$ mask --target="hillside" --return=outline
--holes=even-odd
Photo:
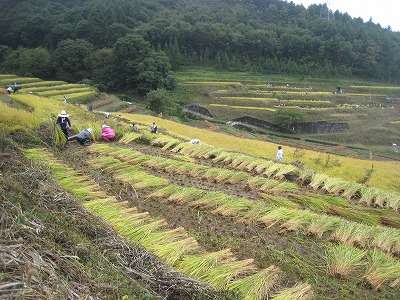
[[[243,125],[254,125],[247,129],[264,136],[275,142],[287,139],[301,147],[309,141],[309,146],[324,147],[335,146],[349,146],[347,155],[363,157],[371,150],[375,154],[379,153],[386,157],[397,158],[391,147],[393,143],[399,143],[399,130],[398,123],[400,116],[400,101],[396,100],[400,92],[400,87],[380,84],[374,82],[345,79],[328,80],[320,78],[310,77],[299,78],[295,76],[269,75],[246,72],[220,72],[208,69],[193,69],[177,72],[178,83],[185,89],[190,91],[185,98],[180,99],[181,103],[187,106],[189,111],[196,112],[197,106],[205,109],[202,116],[209,121],[223,123],[237,121],[246,116],[259,120],[237,122],[243,130]],[[277,112],[292,112],[303,116],[303,123],[294,122],[291,126],[285,128],[276,118]],[[335,92],[338,87],[341,89],[339,93]],[[325,122],[318,126],[317,122]],[[192,110],[190,105],[196,105]],[[323,141],[328,142],[325,146]],[[346,150],[342,154],[346,155]]]
[[[3,7],[7,7],[0,21],[0,71],[43,78],[63,80],[73,83],[83,80],[90,80],[100,88],[107,91],[134,90],[140,93],[145,93],[158,87],[172,88],[174,84],[169,71],[176,71],[183,66],[212,66],[225,71],[257,71],[267,73],[308,75],[332,78],[343,76],[375,79],[384,82],[398,83],[400,79],[399,63],[400,59],[400,33],[370,22],[364,22],[359,18],[351,18],[348,14],[335,11],[330,19],[321,18],[321,12],[327,8],[322,5],[312,5],[307,8],[282,0],[251,0],[247,1],[233,0],[184,0],[176,1],[154,0],[118,0],[114,1],[94,0],[50,1],[46,0],[34,1],[12,1],[2,0]]]
[[[20,299],[21,295],[62,299],[68,294],[74,299],[91,296],[95,299],[247,299],[398,299],[400,295],[400,217],[400,190],[393,179],[399,176],[398,162],[372,161],[375,167],[368,175],[367,184],[363,183],[370,161],[332,155],[324,166],[316,163],[313,158],[322,154],[311,150],[300,151],[285,145],[284,163],[276,163],[273,159],[277,145],[266,141],[236,137],[220,132],[186,126],[161,117],[119,112],[106,119],[100,110],[89,111],[86,105],[63,102],[62,97],[53,98],[27,93],[22,91],[18,94],[0,95],[0,117],[3,160],[0,171],[2,206],[2,260],[8,263],[3,267],[0,293],[11,299]],[[63,143],[58,137],[54,119],[62,108],[69,113],[75,133],[87,127],[93,128],[91,146],[84,147],[75,142]],[[111,144],[100,140],[101,125],[105,123],[115,128],[118,137]],[[148,129],[153,121],[158,125],[159,134],[151,134]],[[200,138],[201,146],[187,143],[191,138]],[[139,132],[130,131],[133,122],[138,126]],[[58,288],[51,288],[55,280]]]

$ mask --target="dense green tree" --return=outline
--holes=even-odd
[[[68,39],[59,43],[56,50],[54,54],[54,67],[56,71],[56,77],[59,79],[64,80],[68,82],[77,82],[85,78],[90,78],[90,71],[89,58],[94,49],[92,44],[84,40],[76,40]]]
[[[5,72],[14,73],[22,76],[26,76],[43,78],[47,79],[52,77],[53,73],[52,64],[52,59],[51,55],[48,50],[42,47],[32,49],[28,48],[23,48],[21,47],[15,50],[8,49],[4,49],[5,56],[1,67]]]
[[[113,48],[114,64],[113,71],[114,87],[123,90],[135,90],[137,87],[138,71],[139,73],[138,67],[146,58],[150,56],[151,50],[150,43],[144,40],[140,35],[130,34],[117,40]]]
[[[146,97],[147,104],[147,108],[151,110],[156,113],[162,113],[165,115],[176,115],[179,109],[179,107],[174,101],[169,91],[168,91],[164,89],[158,89],[149,92]]]
[[[13,50],[6,51],[5,55],[4,60],[1,65],[1,69],[2,69],[7,73],[17,73],[19,72],[20,62],[20,54],[25,49],[21,47],[16,50],[12,51]]]
[[[0,45],[0,65],[4,63],[6,59],[6,58],[10,53],[12,50],[11,48],[5,45]]]
[[[51,19],[45,17],[45,16],[37,15],[39,16],[34,16],[30,18],[26,21],[21,29],[20,34],[21,40],[23,44],[29,47],[34,47],[41,46],[45,44],[45,39],[46,35],[50,33],[52,27],[51,24]]]
[[[132,33],[130,29],[125,25],[121,23],[113,23],[109,28],[108,33],[109,37],[108,35],[107,45],[108,44],[111,46],[113,46],[116,41],[120,38],[130,33]]]
[[[91,33],[92,29],[92,26],[88,20],[82,20],[78,22],[75,27],[75,36],[80,39],[90,40]]]
[[[274,114],[274,120],[275,124],[283,128],[288,130],[292,130],[293,125],[300,122],[303,122],[305,118],[303,114],[297,110],[283,109],[278,109]]]
[[[134,89],[138,64],[152,55],[150,50],[165,51],[174,69],[184,65],[212,65],[217,62],[218,68],[232,69],[248,69],[278,72],[308,72],[312,70],[321,74],[346,74],[400,82],[399,60],[400,46],[400,33],[391,31],[369,21],[365,22],[360,18],[353,18],[347,14],[338,11],[330,12],[333,18],[329,19],[321,17],[321,11],[326,8],[325,4],[315,4],[306,8],[288,1],[274,0],[194,0],[190,1],[154,0],[71,0],[67,1],[57,0],[23,0],[19,1],[3,0],[4,8],[0,24],[0,44],[15,50],[19,47],[30,48],[46,47],[54,55],[59,42],[69,39],[82,39],[94,45],[95,49],[112,48],[117,67],[111,70],[113,87]],[[142,37],[137,48],[143,48],[147,54],[126,53],[126,59],[119,55],[122,39],[131,34]],[[122,70],[122,66],[127,66],[126,70]],[[143,40],[148,43],[144,47]]]
[[[228,69],[229,63],[229,59],[226,53],[220,52],[218,52],[215,58],[215,60],[214,64],[217,69]]]
[[[19,60],[20,62],[19,73],[25,76],[30,76],[42,78],[47,79],[51,78],[53,70],[52,69],[52,59],[50,54],[48,50],[44,48],[40,47],[41,48],[29,49],[25,49],[21,51]]]
[[[113,50],[109,48],[103,48],[95,51],[90,55],[88,59],[88,63],[91,73],[90,79],[97,84],[98,87],[102,90],[112,90],[113,84],[113,72],[112,72],[114,64],[114,57]]]
[[[172,41],[171,39],[164,47],[164,52],[168,57],[171,64],[171,66],[176,68],[183,65],[183,58],[179,48],[179,45],[177,40],[176,38]]]
[[[173,75],[170,72],[171,66],[169,62],[168,57],[162,52],[154,52],[137,65],[137,91],[142,94],[144,94],[150,91],[158,88],[171,89],[175,87],[171,81],[167,81],[167,76]]]
[[[47,36],[46,38],[48,46],[50,50],[54,50],[59,42],[63,41],[61,40],[72,39],[74,36],[74,29],[72,25],[73,24],[57,24],[50,32]]]

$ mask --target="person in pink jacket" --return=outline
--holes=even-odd
[[[106,141],[110,141],[114,139],[115,137],[115,133],[113,129],[109,126],[104,124],[103,126],[102,124],[102,132],[101,137]]]

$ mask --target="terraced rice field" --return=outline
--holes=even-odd
[[[280,164],[207,146],[193,145],[167,135],[157,136],[149,146],[141,144],[142,135],[138,134],[130,143],[112,144],[97,143],[85,149],[72,146],[75,150],[56,153],[63,162],[43,149],[26,150],[27,156],[43,162],[52,169],[60,184],[80,198],[85,207],[109,221],[116,230],[130,241],[142,245],[182,272],[197,279],[204,280],[217,288],[235,291],[245,299],[263,299],[268,295],[278,299],[287,292],[291,295],[288,299],[308,299],[314,295],[316,299],[347,298],[353,292],[359,297],[383,293],[390,299],[395,299],[399,294],[400,221],[397,212],[400,205],[400,198],[390,204],[389,195],[381,203],[382,208],[369,208],[364,205],[379,206],[377,192],[384,197],[386,193],[298,169],[291,165]],[[336,290],[336,285],[346,285],[344,290]],[[349,281],[355,286],[347,290]],[[375,201],[369,200],[375,192]]]
[[[365,124],[370,123],[369,119],[374,119],[377,114],[382,115],[376,108],[388,107],[385,98],[394,96],[399,87],[389,86],[379,86],[347,85],[343,87],[343,92],[335,93],[335,84],[318,83],[311,79],[308,84],[306,80],[297,83],[287,79],[290,84],[282,82],[283,78],[278,80],[264,76],[265,78],[255,78],[251,81],[251,74],[247,78],[242,74],[231,75],[231,81],[228,74],[215,72],[208,75],[216,81],[204,81],[192,74],[186,75],[181,75],[182,84],[207,95],[207,97],[194,100],[197,104],[207,109],[216,119],[228,121],[244,116],[249,116],[269,122],[273,121],[274,111],[283,108],[293,110],[298,110],[305,115],[307,121],[318,121],[341,122],[343,121],[332,116],[336,109],[348,108],[353,109],[352,113],[356,119],[365,119]],[[362,123],[355,121],[349,122],[350,128],[359,128]],[[389,121],[394,117],[386,111]],[[234,81],[238,78],[242,81]]]
[[[0,86],[14,86],[14,82],[19,85],[19,89],[18,93],[25,94],[32,94],[51,98],[55,100],[63,101],[64,96],[66,96],[68,103],[87,103],[94,100],[100,94],[97,90],[90,86],[83,84],[71,84],[61,81],[44,81],[38,78],[22,77],[18,77],[14,75],[4,75],[0,77]]]
[[[217,291],[229,291],[235,295],[234,299],[400,299],[400,194],[351,181],[342,177],[329,175],[288,163],[280,163],[252,154],[250,150],[242,151],[239,141],[229,137],[218,146],[204,142],[200,145],[189,145],[188,130],[179,125],[163,130],[170,121],[158,122],[161,134],[149,134],[146,116],[121,114],[118,119],[107,119],[119,130],[117,139],[111,143],[101,142],[98,129],[105,120],[80,107],[47,98],[21,94],[12,96],[11,100],[29,107],[36,120],[33,130],[46,122],[51,114],[56,113],[61,105],[67,105],[74,114],[74,126],[85,128],[90,123],[94,130],[92,145],[83,148],[77,143],[67,143],[63,148],[54,147],[52,137],[27,145],[21,144],[20,151],[39,168],[48,169],[59,186],[80,202],[83,207],[104,220],[129,243],[138,244],[186,276],[207,283]],[[141,132],[130,132],[129,124],[134,120]],[[17,107],[8,107],[10,111],[27,111]]]

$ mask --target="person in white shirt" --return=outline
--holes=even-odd
[[[151,127],[150,132],[154,134],[158,133],[157,125],[155,123],[154,121]]]
[[[201,141],[198,139],[193,139],[189,141],[189,144],[201,144]]]
[[[283,157],[283,150],[281,146],[278,146],[278,150],[276,156],[276,161],[278,162],[282,161]]]

